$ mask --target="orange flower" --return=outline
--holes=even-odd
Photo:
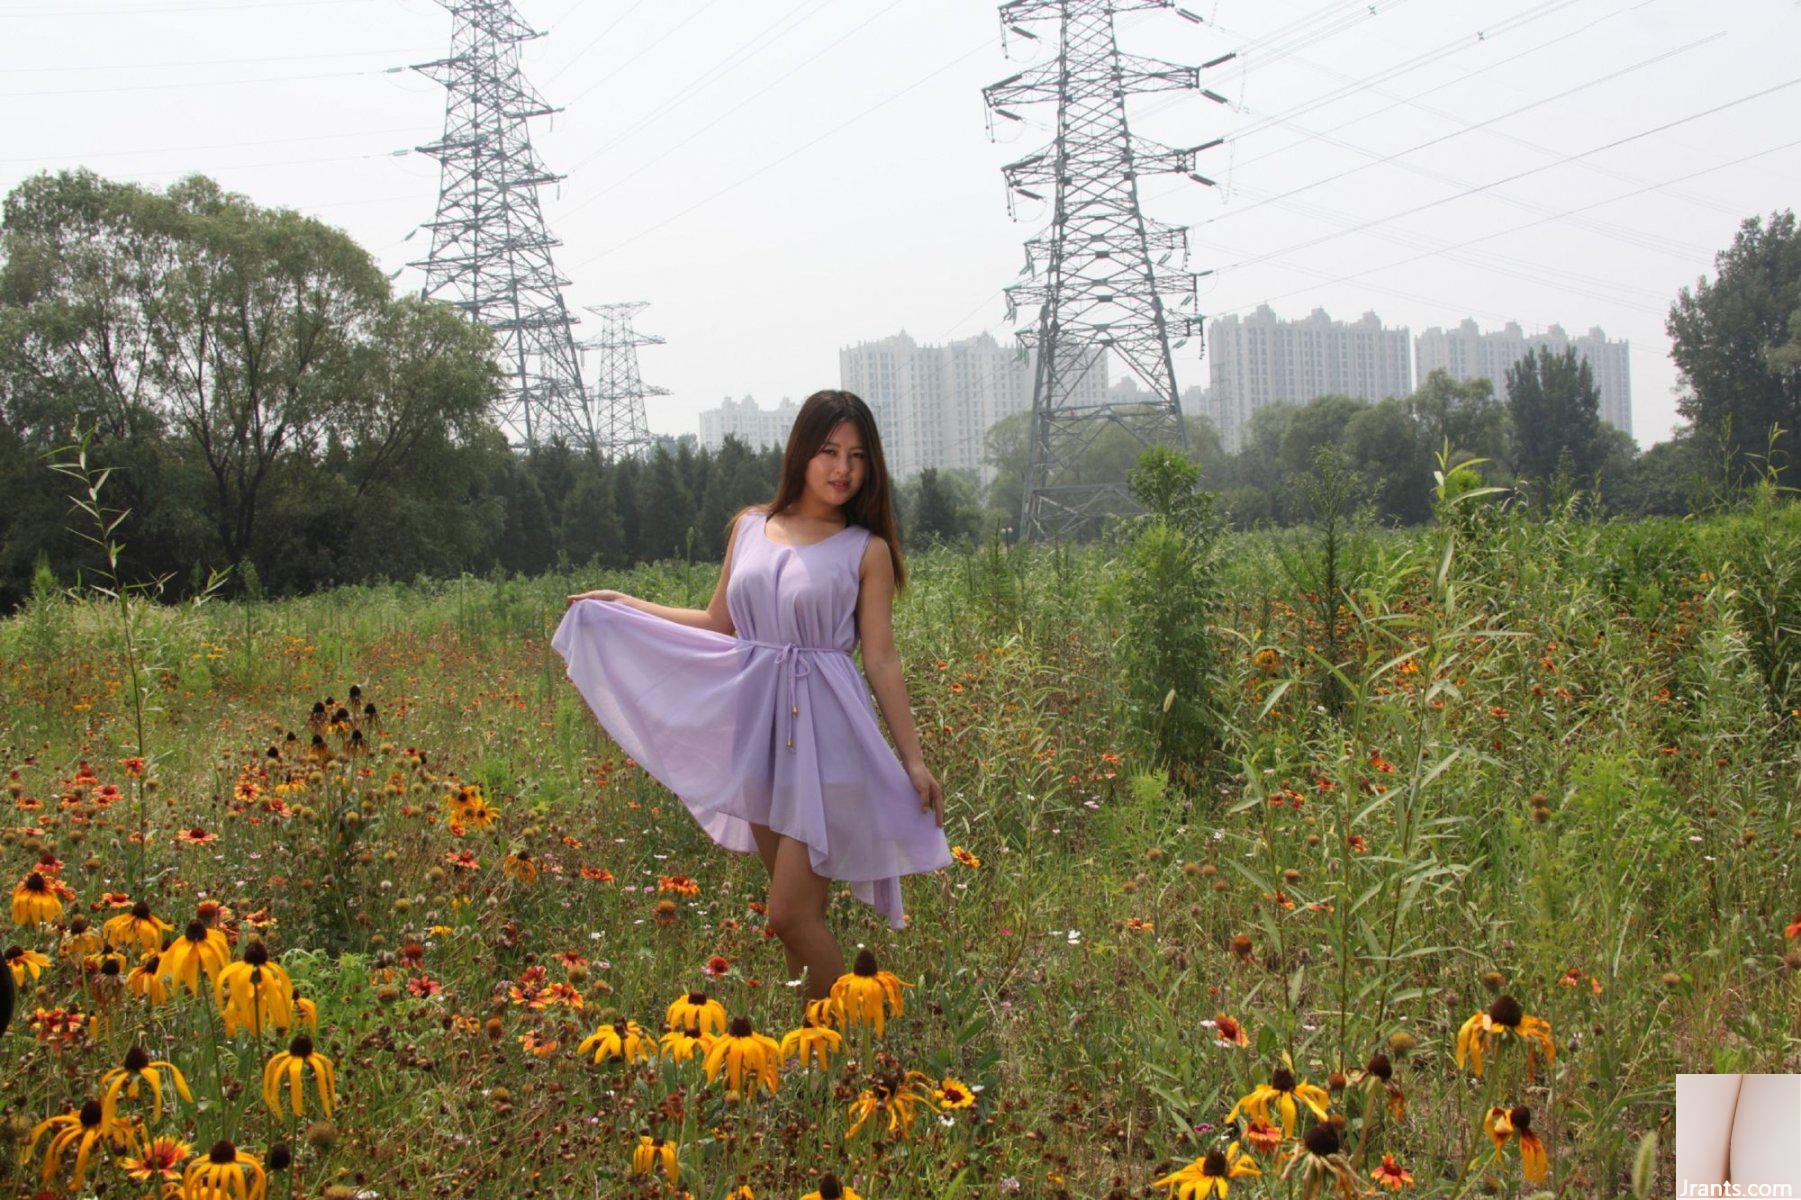
[[[698,895],[700,891],[699,884],[684,875],[660,875],[658,879],[658,892],[674,892],[680,895],[692,897]]]
[[[1385,1188],[1397,1191],[1404,1187],[1413,1186],[1414,1180],[1410,1173],[1396,1163],[1392,1155],[1384,1153],[1382,1162],[1372,1173],[1372,1179]]]
[[[178,842],[193,845],[207,845],[217,840],[217,835],[206,830],[198,825],[180,832],[174,839]]]
[[[1240,1023],[1233,1018],[1223,1013],[1217,1015],[1214,1022],[1215,1035],[1218,1043],[1247,1047],[1249,1043],[1248,1035]]]

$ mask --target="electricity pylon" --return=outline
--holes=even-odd
[[[662,336],[637,333],[633,325],[634,314],[648,305],[642,301],[585,306],[586,311],[600,318],[600,332],[593,338],[578,344],[582,350],[597,350],[600,359],[590,390],[597,416],[597,430],[603,453],[610,459],[618,455],[640,456],[648,453],[652,442],[646,430],[645,397],[670,394],[666,388],[645,385],[640,374],[637,347],[664,343]]]
[[[1058,56],[983,89],[991,114],[1023,122],[1010,106],[1051,101],[1057,105],[1056,137],[1048,147],[1003,167],[1012,212],[1015,194],[1041,200],[1051,193],[1052,217],[1047,231],[1026,241],[1026,269],[1031,279],[1007,287],[1008,320],[1035,304],[1036,325],[1016,330],[1022,345],[1037,349],[1027,474],[1018,529],[1020,539],[1059,538],[1092,532],[1103,513],[1134,508],[1123,480],[1082,481],[1082,460],[1109,425],[1122,426],[1143,445],[1172,444],[1186,454],[1188,443],[1171,357],[1173,325],[1178,347],[1201,328],[1200,314],[1168,310],[1163,297],[1181,295],[1180,310],[1196,304],[1196,272],[1158,269],[1178,255],[1186,268],[1188,229],[1148,219],[1141,211],[1137,180],[1151,174],[1178,173],[1211,185],[1196,169],[1197,155],[1224,139],[1184,148],[1166,147],[1129,132],[1125,100],[1128,94],[1193,89],[1222,104],[1226,98],[1200,86],[1200,69],[1122,53],[1116,43],[1115,16],[1121,12],[1168,7],[1195,24],[1202,19],[1165,0],[1014,0],[999,7],[1004,30],[1037,40],[1024,23],[1055,20],[1058,27]],[[1150,401],[1077,403],[1076,386],[1111,351],[1149,388]],[[1229,53],[1206,64],[1214,67],[1235,56]]]
[[[410,264],[425,269],[424,298],[442,294],[472,319],[496,330],[509,383],[493,414],[515,447],[533,448],[556,436],[599,457],[602,453],[584,388],[569,315],[561,290],[569,282],[556,273],[550,251],[561,243],[548,234],[539,202],[538,187],[564,178],[547,172],[533,152],[527,121],[559,110],[548,106],[519,70],[520,43],[543,35],[524,23],[510,0],[438,0],[454,17],[451,52],[447,57],[412,67],[447,87],[444,133],[439,141],[415,148],[441,161],[440,191],[428,257]]]

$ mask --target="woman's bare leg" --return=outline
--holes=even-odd
[[[752,822],[751,829],[756,842],[759,855],[765,866],[773,886],[776,870],[778,845],[783,838],[764,826]],[[787,962],[788,978],[800,978],[806,963],[795,949],[784,941],[783,946]]]
[[[771,834],[775,839],[768,908],[768,925],[783,942],[794,978],[804,969],[808,972],[804,999],[818,999],[829,995],[831,986],[844,971],[842,951],[825,918],[829,897],[830,880],[812,871],[807,844],[787,836]],[[756,834],[761,852],[764,842],[764,832]]]

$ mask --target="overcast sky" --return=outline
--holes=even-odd
[[[1345,320],[1373,310],[1391,327],[1517,322],[1533,333],[1552,323],[1630,340],[1635,433],[1642,447],[1667,437],[1677,415],[1664,318],[1677,291],[1707,273],[1743,218],[1794,205],[1801,188],[1801,0],[1357,0],[1187,0],[1202,26],[1158,10],[1119,18],[1125,49],[1191,64],[1237,50],[1241,57],[1202,76],[1229,107],[1192,95],[1134,97],[1135,129],[1173,145],[1229,138],[1203,158],[1218,188],[1161,176],[1144,187],[1148,214],[1190,227],[1205,314],[1246,313],[1263,301],[1288,318],[1319,308]],[[1036,23],[1042,42],[1002,36],[995,4],[961,0],[517,0],[520,13],[545,35],[524,47],[527,76],[561,113],[532,123],[543,164],[569,177],[542,193],[570,306],[648,300],[638,324],[668,341],[641,351],[644,378],[673,392],[649,403],[654,432],[694,432],[699,410],[748,393],[767,404],[838,384],[838,349],[905,330],[924,343],[1008,330],[1000,290],[1023,266],[1022,242],[1048,215],[1031,200],[1010,220],[1000,167],[1046,142],[1054,113],[1039,105],[989,135],[980,89],[1051,52],[1055,27]],[[264,206],[288,206],[346,229],[409,289],[423,280],[406,262],[425,253],[439,183],[437,161],[410,150],[441,134],[445,91],[409,66],[446,53],[452,17],[432,0],[0,0],[0,190],[39,171],[78,166],[159,187],[197,170]],[[1180,386],[1208,382],[1194,342],[1176,353]]]

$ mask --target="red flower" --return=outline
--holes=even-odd
[[[197,825],[181,832],[176,837],[177,841],[192,845],[205,845],[216,841],[217,835],[209,832]]]
[[[480,863],[473,851],[448,852],[445,857],[447,863],[454,868],[467,871],[474,871],[479,869]]]
[[[726,958],[720,955],[712,955],[706,965],[706,973],[715,978],[723,977],[730,970],[730,963]]]
[[[406,986],[409,993],[416,997],[424,998],[439,994],[443,989],[439,982],[427,976],[421,976],[409,979]]]

